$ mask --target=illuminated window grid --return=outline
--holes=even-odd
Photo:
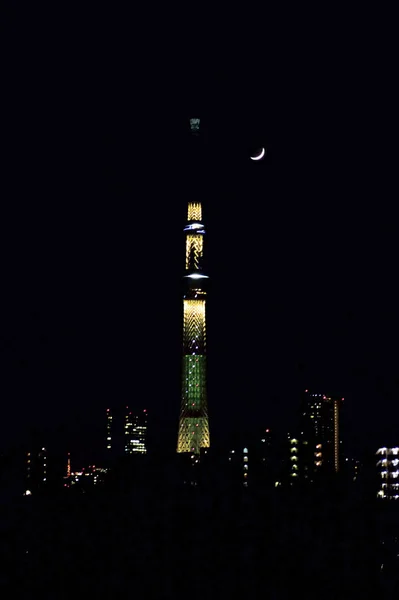
[[[201,203],[197,202],[189,202],[188,205],[188,211],[187,215],[188,221],[201,221],[202,219],[202,208]]]
[[[145,442],[145,438],[147,429],[147,425],[138,425],[138,416],[130,413],[125,418],[125,440],[125,452],[128,454],[139,453],[144,454],[147,452]]]

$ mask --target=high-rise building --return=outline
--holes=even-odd
[[[299,462],[299,452],[300,448],[299,441],[298,437],[293,436],[290,434],[288,434],[289,454],[288,469],[288,473],[290,480],[291,485],[302,476],[307,477],[299,470],[300,466],[303,467],[302,462],[304,461]]]
[[[111,451],[112,449],[112,435],[113,429],[112,424],[113,418],[112,413],[110,408],[107,408],[106,413],[106,447],[107,451]]]
[[[272,433],[270,428],[265,428],[261,433],[260,438],[260,443],[258,438],[257,441],[257,452],[259,456],[259,468],[262,473],[266,475],[270,475],[275,468],[274,461],[275,461],[274,448]]]
[[[261,489],[266,489],[274,485],[277,473],[279,472],[278,465],[278,457],[276,451],[276,441],[270,428],[258,428],[252,435],[248,437],[248,445],[251,466],[249,475],[251,486]]]
[[[26,494],[28,495],[39,490],[46,488],[48,478],[47,473],[48,469],[47,464],[47,453],[46,448],[43,447],[39,450],[26,453]]]
[[[210,440],[207,400],[206,330],[206,293],[205,284],[207,277],[203,272],[203,253],[205,229],[202,223],[202,205],[200,200],[193,200],[188,200],[187,223],[184,228],[185,238],[185,293],[183,299],[183,344],[181,406],[179,422],[177,453],[190,453],[194,456],[199,456],[201,448],[209,448]],[[191,132],[198,135],[199,129],[199,119],[190,119]]]
[[[338,472],[340,468],[340,458],[341,454],[340,447],[341,442],[340,435],[340,410],[344,399],[323,394],[310,393],[309,390],[305,390],[302,400],[300,420],[298,448],[299,452],[298,456],[300,460],[299,468],[305,478],[311,479],[316,472]]]
[[[383,447],[378,449],[376,453],[378,457],[377,466],[380,482],[380,486],[377,495],[379,498],[394,499],[399,499],[399,447],[393,447],[391,448]]]
[[[147,454],[147,409],[137,412],[130,411],[128,406],[126,406],[124,433],[125,440],[124,447],[126,455],[139,454]]]
[[[248,447],[245,446],[244,448],[236,450],[235,449],[229,450],[228,462],[227,469],[227,473],[231,481],[236,484],[240,484],[244,486],[244,487],[248,487],[249,477],[249,452]]]
[[[265,491],[273,485],[276,479],[276,475],[280,472],[275,445],[270,428],[262,428],[251,431],[237,431],[230,437],[228,455],[223,454],[224,458],[222,470],[221,477],[226,476],[229,481],[234,485],[238,484],[251,488]]]
[[[146,454],[148,449],[148,414],[147,409],[138,409],[134,408],[130,409],[127,405],[124,406],[118,405],[106,409],[105,436],[105,452],[104,456],[107,466],[112,465],[115,461],[119,461],[124,456],[142,454]]]

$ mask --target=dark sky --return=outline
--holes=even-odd
[[[180,401],[181,277],[184,261],[183,228],[187,202],[202,182],[208,268],[211,279],[208,306],[209,406],[213,436],[223,436],[239,425],[248,429],[264,423],[285,431],[292,422],[303,387],[344,395],[348,434],[356,447],[395,435],[399,416],[397,238],[397,103],[390,35],[371,17],[319,15],[319,27],[314,28],[304,15],[269,15],[261,25],[255,14],[246,24],[209,15],[197,22],[198,15],[188,15],[182,28],[172,14],[142,15],[132,14],[37,12],[37,7],[28,13],[9,14],[3,25],[6,63],[3,75],[3,229],[0,382],[3,446],[24,443],[33,429],[44,429],[78,450],[98,444],[105,408],[120,401],[149,408],[166,443],[174,445]],[[201,116],[208,165],[193,176],[188,168],[187,118]],[[263,144],[268,148],[266,160],[254,164],[247,158],[251,147]]]

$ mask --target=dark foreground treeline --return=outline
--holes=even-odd
[[[346,486],[316,486],[311,491],[288,488],[245,489],[241,486],[218,487],[171,485],[154,481],[152,485],[123,487],[110,486],[84,493],[57,493],[42,496],[22,497],[1,507],[0,577],[2,598],[50,598],[54,600],[79,597],[106,598],[199,598],[208,600],[233,597],[274,599],[304,597],[308,599],[399,598],[396,587],[396,564],[387,545],[381,550],[381,533],[389,537],[393,530],[393,516],[388,516],[383,526],[379,520],[375,502],[349,492]]]

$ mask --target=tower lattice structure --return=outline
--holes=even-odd
[[[210,446],[210,441],[207,398],[206,334],[206,294],[205,283],[208,278],[202,271],[203,249],[205,231],[202,221],[202,207],[201,202],[188,201],[187,223],[184,229],[186,250],[185,259],[185,276],[186,287],[183,302],[183,344],[181,406],[179,423],[177,453],[189,452],[195,455],[199,454],[201,448],[206,448]]]

